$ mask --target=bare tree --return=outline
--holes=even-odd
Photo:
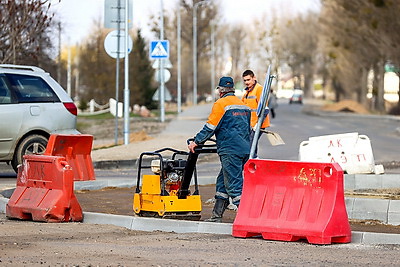
[[[229,47],[228,52],[232,59],[232,67],[231,74],[236,81],[241,80],[241,72],[244,70],[239,69],[240,63],[244,63],[243,59],[248,56],[243,52],[245,52],[244,47],[246,47],[245,41],[247,36],[246,31],[243,26],[239,25],[232,25],[231,27],[227,27],[228,29],[225,34],[226,34],[226,39],[228,47]]]
[[[329,71],[331,78],[333,87],[336,93],[336,100],[343,98],[349,98],[357,100],[361,103],[365,103],[366,95],[366,75],[373,61],[372,57],[368,58],[362,56],[374,49],[373,43],[368,43],[368,40],[363,40],[368,33],[367,27],[355,19],[353,15],[358,9],[348,2],[345,9],[343,6],[345,1],[324,1],[320,20],[322,23],[321,47],[329,59]]]
[[[108,102],[110,97],[114,97],[115,93],[115,60],[106,54],[104,47],[104,42],[107,32],[102,26],[102,24],[100,20],[94,22],[94,26],[91,33],[80,48],[79,55],[80,90],[82,93],[81,98],[86,101],[95,98],[97,102],[103,104]]]
[[[323,35],[327,54],[331,59],[331,65],[335,72],[335,79],[342,85],[343,91],[345,97],[351,97],[355,94],[358,101],[365,104],[366,98],[367,72],[372,69],[374,71],[373,96],[373,108],[380,112],[384,112],[385,108],[383,83],[384,71],[384,66],[388,60],[393,60],[399,65],[398,54],[400,35],[397,29],[398,25],[395,19],[400,9],[400,2],[392,0],[383,1],[381,0],[373,1],[351,0],[323,0],[322,7],[321,21],[324,26]]]
[[[116,60],[107,54],[104,47],[104,41],[107,35],[110,30],[104,29],[101,20],[95,20],[90,34],[80,48],[79,55],[80,90],[83,102],[93,99],[102,104],[107,103],[110,98],[115,98],[116,80]],[[149,108],[155,108],[152,97],[156,89],[152,81],[154,71],[150,63],[147,44],[149,42],[143,38],[139,29],[134,32],[129,34],[134,36],[133,41],[133,49],[129,56],[129,75],[130,103],[133,104],[145,105]],[[119,96],[121,96],[124,80],[120,77],[124,77],[124,60],[120,59],[120,67]]]
[[[272,35],[274,44],[273,48],[277,50],[276,54],[280,57],[280,61],[286,63],[291,67],[295,81],[295,87],[302,88],[304,91],[306,97],[312,97],[313,82],[316,60],[319,54],[318,47],[318,31],[319,31],[316,14],[311,12],[304,15],[300,15],[290,19],[281,19],[277,26],[275,35]]]
[[[12,1],[6,0],[0,0],[0,25],[2,25],[0,31],[0,63],[29,63],[45,54],[45,49],[50,47],[49,30],[53,16],[49,10],[51,5],[50,1],[46,0],[37,1],[33,0],[16,0]]]
[[[177,4],[176,8],[170,13],[164,11],[164,38],[169,40],[170,46],[170,60],[174,66],[170,70],[172,75],[170,80],[167,84],[168,89],[175,95],[177,67],[175,63],[177,58],[177,16],[179,11],[181,16],[181,50],[182,90],[183,98],[192,99],[193,75],[193,6],[202,1],[198,0],[180,0]],[[198,93],[200,96],[210,92],[211,66],[210,62],[211,54],[211,38],[212,24],[216,25],[214,29],[218,33],[219,9],[219,1],[204,1],[203,5],[197,6],[197,39]],[[159,37],[159,25],[160,19],[158,15],[153,15],[150,25],[153,32]],[[217,34],[216,43],[220,42]],[[221,47],[216,45],[219,52]]]

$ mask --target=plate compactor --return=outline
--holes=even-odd
[[[195,148],[195,153],[183,151],[179,151],[171,148],[165,148],[152,152],[143,152],[138,159],[138,175],[136,188],[133,201],[133,209],[135,214],[145,217],[153,217],[192,220],[200,220],[202,207],[201,198],[199,194],[196,165],[200,153],[216,153],[216,147],[215,140],[211,139],[212,144],[201,144]],[[194,183],[194,192],[191,194],[190,187],[193,176]],[[152,174],[142,174],[143,169],[151,169]],[[172,155],[168,159],[164,156],[167,152]],[[193,140],[189,138],[188,143]]]

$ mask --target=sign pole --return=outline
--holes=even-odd
[[[160,121],[163,122],[165,121],[165,93],[164,89],[165,85],[164,78],[164,60],[165,59],[161,58],[159,63],[160,69]],[[163,19],[164,21],[163,14],[163,0],[160,0],[161,13],[160,18],[160,40],[164,40],[164,30]]]
[[[118,34],[117,41],[117,48],[116,67],[116,102],[115,121],[115,131],[114,135],[115,139],[115,145],[118,145],[118,112],[119,92],[119,73],[120,53],[120,37],[121,29],[120,31],[121,15],[121,5],[120,0],[118,0],[117,9],[118,9],[117,18],[118,21],[117,26],[117,36]]]
[[[181,93],[181,10],[180,3],[178,8],[177,27],[177,65],[178,63],[177,70],[177,110],[178,114],[181,113],[181,98],[182,100]]]
[[[128,55],[132,48],[132,40],[129,36],[128,28],[132,26],[132,9],[129,9],[129,6],[132,6],[132,0],[104,0],[104,28],[118,29],[107,34],[104,42],[104,46],[107,54],[116,59],[116,87],[115,122],[115,144],[118,145],[118,119],[119,111],[118,107],[119,101],[119,76],[120,59],[125,57],[125,77],[124,100],[124,108],[123,112],[124,116],[124,144],[129,144],[129,75],[128,71],[129,62]],[[121,25],[124,21],[124,26],[125,34],[121,35]],[[121,49],[122,41],[124,44],[124,49]],[[125,9],[125,13],[122,13],[121,9]],[[121,37],[125,38],[123,42]],[[126,49],[124,53],[121,52]]]
[[[125,55],[125,78],[124,99],[124,144],[127,145],[129,144],[129,119],[130,121],[129,114],[129,99],[130,95],[129,88],[129,71],[128,44],[128,30],[129,32],[128,23],[128,17],[129,1],[125,0],[125,47],[124,51]]]

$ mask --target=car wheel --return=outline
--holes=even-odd
[[[12,167],[16,173],[18,165],[22,164],[23,156],[23,155],[38,154],[43,154],[46,148],[48,142],[47,138],[41,135],[31,135],[23,139],[18,146],[15,151],[13,159],[11,163]]]

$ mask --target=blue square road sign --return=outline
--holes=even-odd
[[[169,58],[169,41],[167,40],[158,40],[156,41],[151,41],[150,46],[150,58],[153,59],[158,59]]]

